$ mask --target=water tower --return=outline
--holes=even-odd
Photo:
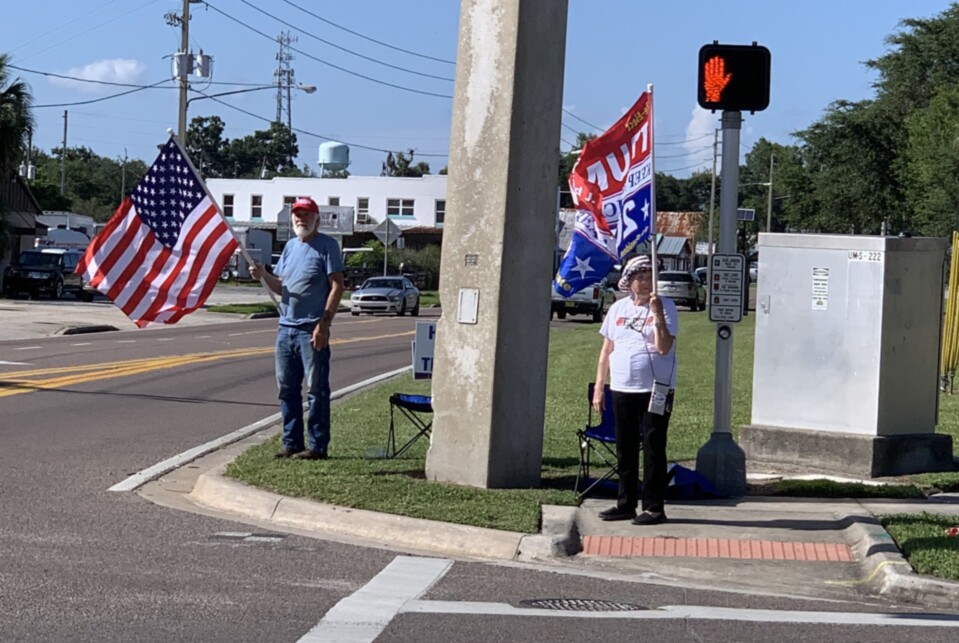
[[[334,171],[346,169],[349,164],[349,147],[345,144],[333,141],[321,143],[319,147],[318,163],[320,170],[320,178],[324,176],[325,171]]]

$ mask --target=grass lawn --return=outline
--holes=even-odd
[[[370,452],[385,447],[389,421],[389,395],[394,392],[429,393],[430,383],[405,376],[334,404],[331,460],[296,462],[273,459],[273,452],[279,448],[279,437],[249,450],[228,467],[227,476],[286,495],[300,496],[346,506],[466,524],[531,533],[539,530],[541,504],[575,505],[573,488],[578,466],[578,447],[574,431],[587,422],[587,384],[593,379],[600,342],[596,323],[569,323],[551,330],[544,439],[543,485],[540,489],[484,490],[424,481],[426,441],[421,440],[398,460],[369,459]],[[706,314],[681,311],[678,344],[679,371],[674,410],[670,425],[668,455],[674,461],[694,461],[697,452],[710,436],[713,416],[714,328]],[[884,488],[819,481],[785,481],[763,488],[771,494],[822,497],[918,497],[920,488],[959,489],[959,473],[906,476],[898,480],[902,486]],[[738,439],[738,427],[750,420],[755,315],[749,315],[736,329],[732,425]],[[943,396],[940,432],[959,435],[959,401]],[[398,442],[413,432],[404,419],[397,418]]]
[[[879,517],[881,522],[917,572],[949,580],[959,580],[959,537],[946,536],[945,529],[959,525],[959,516],[941,516],[925,513],[921,514],[899,514]]]
[[[265,312],[276,312],[276,307],[270,303],[247,303],[245,304],[225,304],[208,306],[205,309],[210,312],[218,313],[249,314]]]
[[[438,291],[428,290],[420,290],[420,301],[421,307],[428,307],[439,304],[439,298]]]
[[[431,383],[406,376],[369,390],[334,405],[332,414],[333,436],[330,461],[293,462],[273,459],[273,452],[279,448],[279,437],[247,451],[230,465],[226,474],[245,482],[291,496],[300,496],[352,507],[529,533],[539,530],[541,504],[575,505],[573,489],[578,466],[578,446],[574,431],[587,422],[587,384],[593,379],[600,343],[597,324],[571,324],[551,331],[544,445],[543,485],[540,489],[486,490],[425,482],[424,475],[426,440],[421,440],[398,460],[369,459],[370,452],[385,447],[389,421],[388,395],[397,391],[429,394]],[[704,313],[681,313],[680,325],[678,389],[670,429],[669,458],[676,460],[694,460],[699,447],[708,439],[712,424],[712,374],[714,363],[713,327]],[[740,336],[746,339],[736,343],[735,364],[739,374],[734,385],[734,426],[748,421],[751,390],[753,316],[740,325]],[[398,419],[398,439],[412,431],[403,419]]]

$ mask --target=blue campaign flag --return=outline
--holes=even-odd
[[[603,279],[615,263],[619,262],[650,236],[655,209],[655,198],[652,133],[652,93],[647,91],[622,118],[601,136],[587,143],[571,173],[569,183],[577,211],[576,219],[570,245],[553,280],[554,291],[565,298]]]

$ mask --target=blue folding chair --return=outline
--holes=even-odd
[[[604,386],[605,406],[598,424],[594,426],[592,416],[592,401],[595,388],[595,383],[589,383],[588,388],[588,399],[589,407],[587,423],[585,427],[576,431],[579,442],[580,464],[575,487],[577,498],[581,499],[598,488],[615,491],[616,485],[612,479],[618,474],[614,418],[612,408],[612,396],[609,386]],[[597,478],[592,471],[593,467],[601,469],[602,473]]]
[[[390,398],[390,423],[388,439],[385,457],[390,458],[397,457],[406,451],[421,437],[429,438],[431,432],[432,418],[427,419],[424,415],[433,413],[431,396],[395,393]],[[397,408],[413,426],[416,432],[400,449],[396,449],[396,434],[394,412]]]

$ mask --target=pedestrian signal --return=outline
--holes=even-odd
[[[728,45],[715,43],[702,46],[699,52],[698,85],[698,104],[705,109],[729,111],[762,111],[769,105],[771,54],[766,47],[755,45]]]

